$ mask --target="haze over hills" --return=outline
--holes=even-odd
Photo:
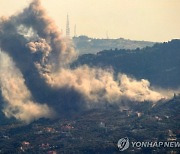
[[[180,86],[180,51],[180,40],[173,40],[167,43],[162,43],[149,47],[142,42],[131,41],[122,39],[110,40],[91,39],[84,36],[76,39],[80,39],[79,48],[86,49],[85,53],[93,52],[98,54],[86,54],[79,57],[71,41],[68,37],[64,38],[58,28],[41,5],[41,0],[33,0],[28,7],[18,14],[7,18],[0,18],[0,125],[0,153],[89,153],[119,153],[117,145],[118,140],[127,136],[132,141],[180,141],[180,119],[179,115],[180,109],[180,95],[175,94]],[[172,149],[162,147],[154,148],[148,148],[130,147],[126,153],[164,153],[167,151],[170,153],[179,153],[179,147]],[[156,88],[160,86],[164,90]],[[174,90],[169,92],[169,88]]]
[[[77,112],[95,108],[104,108],[108,106],[115,105],[121,106],[123,102],[142,102],[146,101],[155,102],[168,97],[159,91],[150,87],[149,82],[145,79],[137,80],[125,74],[121,76],[116,75],[114,76],[113,72],[102,68],[90,67],[82,65],[72,69],[70,66],[74,60],[76,60],[78,55],[71,42],[68,38],[64,38],[55,23],[47,14],[47,13],[42,6],[40,0],[34,0],[31,4],[20,13],[8,18],[2,18],[0,21],[0,43],[1,47],[0,58],[0,87],[3,106],[2,112],[4,113],[7,118],[14,118],[25,123],[29,123],[40,118],[50,118],[57,117],[63,114],[70,114],[70,112]]]
[[[180,40],[173,40],[166,43],[162,43],[156,44],[152,47],[148,47],[141,49],[130,50],[120,49],[110,50],[106,50],[99,52],[96,54],[87,54],[80,56],[78,60],[75,63],[75,65],[79,65],[86,64],[90,66],[97,66],[107,68],[107,67],[111,67],[114,69],[115,73],[122,72],[120,73],[125,73],[138,79],[143,79],[141,78],[148,79],[154,87],[155,86],[166,88],[175,89],[179,88],[180,84]]]
[[[150,47],[154,45],[155,43],[156,42],[142,41],[138,41],[121,38],[115,39],[99,39],[91,38],[87,36],[81,36],[77,37],[73,37],[73,41],[76,49],[79,53],[80,54],[96,53],[103,50],[116,49],[114,48],[121,49],[133,49],[140,48],[140,49],[148,46]]]

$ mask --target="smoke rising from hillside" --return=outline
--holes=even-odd
[[[16,16],[13,16],[7,19],[3,18],[0,21],[0,40],[1,48],[8,54],[1,53],[0,78],[0,85],[1,91],[5,104],[3,111],[8,118],[12,116],[19,120],[27,122],[42,117],[51,117],[52,111],[50,108],[54,108],[54,112],[61,112],[64,110],[71,110],[98,106],[98,104],[103,104],[104,102],[112,104],[121,104],[121,100],[144,101],[150,101],[155,102],[165,97],[164,95],[151,89],[149,81],[143,79],[139,81],[131,78],[124,74],[120,74],[115,78],[112,70],[104,70],[100,68],[91,68],[87,66],[83,66],[73,69],[70,68],[70,63],[77,58],[77,55],[70,40],[62,37],[61,34],[52,19],[48,17],[45,11],[40,4],[40,0],[34,0],[23,12]]]
[[[6,53],[0,52],[0,82],[1,92],[4,99],[6,103],[3,110],[4,114],[8,117],[14,117],[17,119],[22,120],[28,123],[32,120],[37,119],[43,117],[48,117],[52,114],[50,109],[49,109],[47,105],[42,105],[37,103],[33,101],[30,91],[29,91],[24,83],[24,80],[22,75],[20,71],[16,68],[14,63],[13,62],[13,61]]]
[[[110,103],[117,103],[121,101],[121,99],[129,99],[133,101],[151,101],[155,102],[159,100],[164,97],[161,94],[150,89],[150,83],[146,80],[137,81],[123,74],[119,74],[118,79],[116,80],[114,79],[113,74],[111,71],[106,71],[101,69],[95,68],[90,68],[87,66],[82,66],[78,68],[73,70],[69,69],[62,69],[58,72],[54,73],[44,73],[43,76],[48,80],[46,80],[48,84],[52,86],[52,88],[61,88],[66,87],[73,88],[80,92],[85,97],[86,101],[91,103],[92,102],[96,103],[100,102],[107,101]]]

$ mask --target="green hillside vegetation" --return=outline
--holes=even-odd
[[[138,79],[143,79],[141,78],[148,79],[151,83],[152,85],[161,87],[166,88],[178,88],[180,85],[180,40],[172,40],[172,41],[165,43],[156,44],[152,47],[148,47],[141,49],[138,48],[134,50],[117,49],[113,50],[107,50],[101,51],[96,54],[87,54],[80,56],[78,60],[73,64],[73,67],[77,67],[75,66],[85,64],[92,66],[97,66],[107,68],[107,67],[111,67],[114,69],[115,73],[122,72],[120,73],[125,73]]]
[[[180,118],[179,114],[180,110],[180,95],[166,102],[160,102],[152,108],[150,107],[148,102],[140,105],[133,109],[120,110],[112,108],[101,110],[98,109],[94,110],[90,110],[80,114],[75,114],[68,117],[63,117],[53,120],[49,120],[41,119],[28,125],[18,124],[5,125],[0,128],[0,149],[2,153],[47,153],[51,151],[55,151],[58,153],[104,153],[119,153],[117,146],[117,143],[120,138],[127,137],[132,141],[152,141],[156,142],[161,141],[179,141],[180,137]],[[178,153],[179,149],[177,148],[133,148],[131,147],[124,152],[129,153],[159,153],[174,152]]]

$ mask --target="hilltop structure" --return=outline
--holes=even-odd
[[[66,28],[66,37],[70,38],[70,30],[69,21],[69,17],[67,13],[67,17]]]

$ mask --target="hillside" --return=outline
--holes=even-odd
[[[98,39],[90,38],[86,36],[80,36],[78,37],[74,37],[73,40],[75,46],[77,51],[79,52],[79,54],[96,53],[98,52],[106,49],[106,50],[118,48],[119,49],[130,49],[143,48],[149,46],[153,46],[154,44],[153,42],[143,41],[135,41],[127,39],[120,38],[118,39]]]
[[[179,132],[180,122],[179,112],[180,106],[180,98],[178,97],[169,101],[160,103],[152,108],[148,108],[148,104],[141,105],[135,109],[124,110],[120,111],[116,109],[98,110],[93,110],[87,111],[81,114],[76,114],[71,117],[61,118],[53,120],[47,120],[41,119],[28,125],[18,124],[14,123],[11,125],[5,125],[0,127],[0,148],[2,153],[49,153],[53,151],[59,153],[98,153],[108,154],[111,153],[119,153],[117,146],[117,143],[120,138],[128,136],[131,141],[179,141],[180,137],[180,130]],[[134,148],[130,147],[125,153],[168,153],[172,152],[176,153],[180,152],[178,148]]]
[[[87,64],[91,66],[97,66],[107,68],[107,67],[111,67],[114,69],[115,73],[122,72],[120,73],[125,73],[138,79],[148,79],[153,85],[158,86],[165,88],[178,88],[180,85],[180,40],[173,40],[171,41],[166,43],[156,44],[152,47],[147,47],[143,49],[127,50],[124,49],[106,50],[99,52],[96,54],[88,54],[80,56],[78,60],[74,63],[74,67],[78,65]]]

